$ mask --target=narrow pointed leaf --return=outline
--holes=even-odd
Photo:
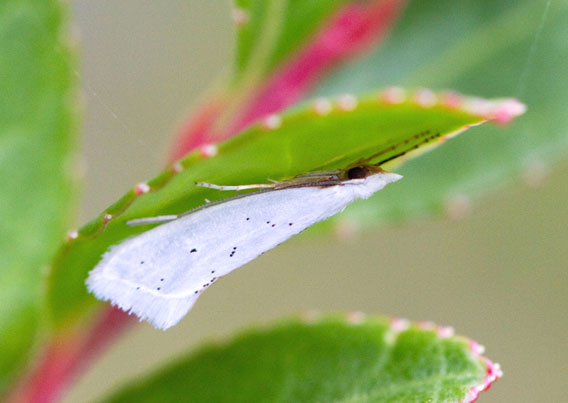
[[[359,99],[352,97],[342,97],[335,102],[320,100],[314,105],[308,105],[290,112],[282,117],[274,116],[217,147],[206,147],[189,155],[146,184],[138,185],[121,199],[72,236],[60,250],[50,273],[48,295],[51,316],[59,325],[75,319],[96,300],[87,292],[84,284],[88,271],[92,269],[108,247],[149,228],[127,226],[126,221],[137,218],[180,213],[203,204],[205,199],[218,200],[231,195],[216,190],[195,186],[196,181],[227,185],[261,183],[266,183],[267,179],[280,180],[311,171],[343,168],[352,163],[380,152],[371,162],[385,161],[406,151],[431,147],[447,136],[493,117],[512,102],[493,102],[462,98],[459,105],[444,106],[440,103],[429,103],[425,106],[415,101],[415,97],[409,97],[402,103],[390,96],[391,91]],[[390,166],[396,163],[395,159],[390,162]],[[428,177],[421,175],[423,181]]]
[[[309,402],[460,402],[471,402],[500,375],[499,367],[484,357],[479,356],[475,343],[461,337],[450,336],[452,330],[431,325],[404,328],[405,322],[398,320],[364,319],[352,314],[351,321],[335,317],[320,318],[311,323],[292,320],[264,330],[254,330],[240,335],[225,345],[209,346],[145,379],[136,382],[104,401],[111,402],[175,402],[179,401],[282,402],[296,401]]]
[[[568,115],[565,110],[568,99],[568,75],[566,29],[568,25],[568,0],[535,2],[530,0],[497,2],[489,0],[436,0],[410,2],[385,46],[362,61],[345,68],[330,77],[315,95],[327,95],[389,84],[431,86],[493,96],[504,94],[520,97],[530,112],[507,128],[481,127],[475,137],[464,136],[435,152],[404,166],[399,172],[405,176],[405,181],[375,203],[357,204],[343,218],[364,226],[409,219],[447,211],[452,215],[467,207],[469,202],[511,182],[522,180],[535,185],[554,164],[568,154]],[[428,172],[429,181],[423,181],[421,174]],[[424,195],[417,199],[416,194]]]
[[[0,315],[0,395],[13,374],[20,369],[32,346],[39,327],[46,267],[61,241],[69,219],[72,195],[74,190],[72,156],[74,152],[74,136],[76,132],[75,85],[73,70],[74,59],[67,45],[65,6],[59,1],[20,1],[6,0],[0,4],[0,177]]]

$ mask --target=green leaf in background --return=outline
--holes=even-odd
[[[260,79],[283,61],[295,50],[314,34],[327,17],[337,10],[339,6],[349,2],[348,0],[327,0],[315,1],[293,0],[276,0],[272,1],[256,0],[236,0],[235,5],[234,17],[237,24],[237,42],[235,59],[236,63],[234,75],[236,79],[243,79],[247,81]],[[238,23],[242,19],[245,23]]]
[[[0,338],[0,394],[16,370],[20,369],[32,345],[39,326],[45,271],[68,225],[72,196],[74,192],[72,155],[74,151],[77,116],[75,107],[76,91],[73,69],[74,59],[66,42],[66,20],[64,4],[59,1],[5,0],[0,3],[0,181]]]
[[[462,98],[461,109],[455,106],[448,107],[437,101],[421,107],[412,96],[402,103],[394,103],[387,97],[388,102],[382,100],[390,91],[358,100],[350,96],[342,96],[334,103],[328,100],[319,100],[313,105],[304,106],[282,117],[271,116],[265,122],[250,128],[240,135],[214,148],[194,152],[148,183],[139,185],[77,233],[60,251],[50,272],[48,295],[51,316],[59,326],[76,319],[96,300],[86,290],[84,283],[88,273],[95,265],[108,247],[149,228],[127,226],[126,221],[130,219],[183,212],[203,204],[205,199],[216,200],[227,197],[227,193],[196,186],[195,182],[206,182],[226,185],[260,183],[266,182],[267,178],[281,180],[311,171],[344,168],[349,164],[383,150],[384,154],[370,162],[384,161],[405,151],[424,146],[423,139],[452,134],[469,126],[483,122],[487,118],[467,109],[468,105],[485,104],[485,112],[500,107],[501,103]],[[428,175],[420,174],[422,181]]]
[[[225,345],[210,346],[124,389],[105,401],[110,402],[154,402],[205,401],[226,402],[289,402],[293,401],[310,402],[447,402],[470,401],[500,375],[499,367],[477,353],[471,341],[451,335],[451,329],[437,328],[430,324],[414,325],[407,328],[405,322],[374,318],[366,320],[357,314],[352,314],[346,319],[328,316],[305,322],[292,320],[265,330],[254,330],[240,335]]]
[[[568,102],[568,0],[545,1],[435,0],[410,2],[390,36],[383,46],[365,59],[344,68],[330,77],[314,96],[330,95],[347,91],[360,91],[373,86],[393,85],[453,88],[460,91],[487,96],[515,96],[528,105],[528,113],[508,128],[486,126],[476,129],[476,136],[460,137],[445,147],[407,164],[398,172],[406,177],[396,188],[368,203],[359,203],[350,207],[341,218],[362,226],[375,226],[384,223],[437,213],[452,207],[452,199],[467,206],[468,200],[480,198],[488,192],[519,178],[537,178],[568,152],[568,114],[565,109]],[[423,180],[426,172],[429,180]]]

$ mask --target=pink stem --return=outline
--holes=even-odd
[[[94,325],[88,329],[74,330],[63,333],[55,334],[45,347],[38,360],[38,364],[23,381],[20,385],[15,388],[7,398],[7,402],[30,403],[49,403],[57,401],[61,396],[67,385],[113,340],[125,330],[134,322],[128,314],[118,309],[109,307],[102,310]]]
[[[366,3],[352,3],[337,12],[308,45],[295,57],[274,73],[255,93],[248,103],[240,107],[233,122],[228,124],[226,130],[215,130],[215,120],[221,112],[221,104],[215,101],[216,109],[207,107],[200,111],[180,133],[174,147],[173,156],[178,158],[195,148],[211,143],[215,143],[229,138],[250,124],[270,114],[278,112],[302,99],[311,88],[331,69],[342,62],[364,52],[381,40],[393,24],[406,2],[405,0],[377,0]]]
[[[345,60],[365,51],[372,45],[379,41],[393,24],[404,3],[404,0],[380,0],[368,3],[353,3],[348,5],[336,14],[308,46],[303,49],[296,57],[277,71],[257,93],[250,103],[243,108],[243,112],[240,117],[227,133],[227,137],[241,130],[255,121],[273,113],[277,113],[302,99],[306,94],[329,70]]]
[[[210,142],[213,135],[214,125],[225,104],[224,100],[220,98],[212,98],[202,105],[199,110],[195,113],[184,127],[175,140],[172,150],[172,160],[176,160],[182,157],[188,152]]]

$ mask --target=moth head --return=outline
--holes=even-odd
[[[365,179],[369,176],[379,173],[386,173],[383,169],[378,166],[361,163],[350,166],[344,169],[342,173],[345,180],[361,179]]]

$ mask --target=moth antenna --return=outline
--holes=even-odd
[[[394,159],[401,157],[405,155],[409,152],[421,146],[431,142],[441,137],[441,133],[437,133],[431,134],[430,130],[427,130],[412,136],[412,140],[417,142],[411,146],[409,146],[405,149],[397,154],[384,159],[375,164],[375,165],[379,166]],[[361,162],[366,163],[370,163],[370,161],[380,156],[396,150],[399,147],[409,144],[410,139],[394,144],[389,147],[374,154],[367,158],[360,160]]]

